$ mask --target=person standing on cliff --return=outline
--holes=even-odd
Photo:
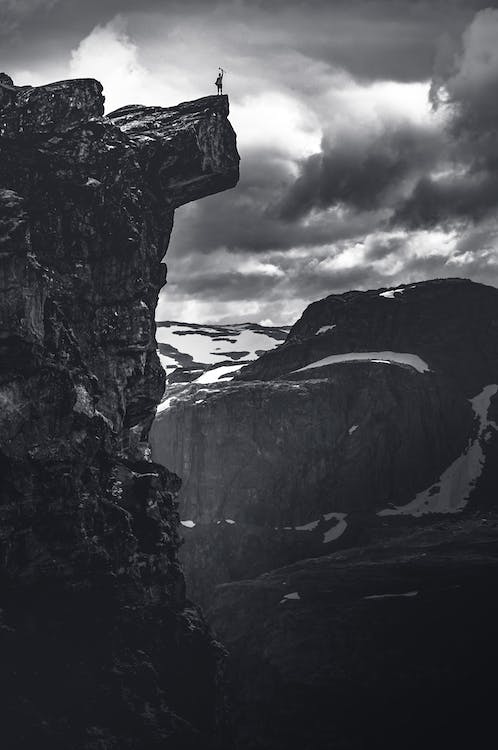
[[[222,94],[223,77],[224,71],[222,68],[219,68],[219,73],[217,78],[215,82],[215,84],[217,88],[217,94],[220,95]]]

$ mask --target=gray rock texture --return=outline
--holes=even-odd
[[[170,108],[131,106],[104,117],[102,87],[94,80],[70,80],[35,88],[16,88],[0,102],[0,558],[0,693],[2,697],[2,744],[10,749],[89,750],[220,747],[223,731],[222,654],[197,609],[186,600],[183,575],[178,563],[178,517],[175,500],[180,482],[173,473],[151,462],[147,435],[165,383],[156,353],[154,314],[159,291],[165,280],[164,258],[176,206],[236,185],[239,160],[226,97],[209,97]]]

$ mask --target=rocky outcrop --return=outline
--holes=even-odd
[[[209,97],[168,109],[132,106],[103,117],[102,87],[95,80],[72,80],[37,88],[16,88],[0,102],[0,420],[0,525],[0,690],[3,712],[2,743],[13,750],[41,747],[89,750],[218,747],[223,733],[223,697],[220,690],[221,654],[197,609],[186,600],[183,576],[177,561],[177,476],[151,461],[147,434],[164,387],[164,376],[156,354],[154,314],[158,293],[165,280],[164,258],[176,206],[237,184],[238,158],[226,97]]]

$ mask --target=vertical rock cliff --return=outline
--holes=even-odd
[[[186,601],[183,576],[177,561],[177,476],[150,461],[148,433],[165,378],[156,355],[154,311],[166,271],[161,261],[167,248],[176,206],[237,184],[239,159],[225,96],[208,97],[173,108],[130,106],[104,117],[102,89],[98,81],[87,79],[9,90],[0,103],[0,587],[0,690],[2,710],[2,744],[10,749],[88,750],[219,747],[224,716],[220,688],[220,652],[197,610]]]

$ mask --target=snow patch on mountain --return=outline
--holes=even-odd
[[[157,414],[167,410],[170,406],[172,401],[172,397],[167,397],[169,398],[166,398],[157,406],[156,413]]]
[[[190,355],[194,362],[206,365],[221,364],[223,360],[242,361],[253,361],[260,352],[274,348],[286,338],[289,329],[285,327],[275,328],[266,328],[257,324],[214,325],[210,326],[195,324],[172,322],[157,323],[156,338],[158,344],[165,344],[182,353]],[[179,366],[183,365],[173,353],[168,355]]]
[[[282,596],[284,597],[280,600],[280,604],[284,603],[290,600],[300,600],[300,596],[299,592],[293,592]]]
[[[319,525],[320,521],[320,519],[319,519],[303,525],[293,527],[297,531],[313,531]]]
[[[377,600],[381,599],[402,598],[412,598],[418,596],[419,591],[415,590],[411,590],[413,591],[409,591],[401,593],[389,593],[368,595],[363,597],[366,600]]]
[[[498,385],[488,385],[476,396],[470,401],[477,420],[477,428],[475,436],[470,439],[466,449],[444,472],[437,483],[420,493],[410,502],[403,506],[383,509],[377,514],[381,516],[402,515],[420,516],[431,513],[457,513],[464,509],[481,474],[485,461],[483,446],[489,430],[498,430],[498,426],[488,417],[491,399],[498,391]]]
[[[385,298],[390,299],[394,299],[396,295],[400,295],[403,294],[404,290],[403,288],[397,288],[380,293],[379,296]]]
[[[156,339],[158,346],[158,354],[162,365],[166,372],[167,377],[173,377],[173,382],[193,382],[208,383],[215,382],[220,378],[229,379],[230,371],[225,368],[232,367],[232,374],[245,364],[254,360],[261,354],[276,347],[284,341],[289,331],[289,327],[272,327],[250,323],[227,325],[206,325],[169,321],[156,323]]]
[[[334,354],[309,364],[291,372],[298,373],[317,368],[344,362],[370,361],[376,363],[405,365],[417,370],[421,373],[429,372],[429,365],[417,355],[413,354],[388,351],[381,352],[353,352],[338,354]]]
[[[346,513],[335,512],[324,515],[325,522],[334,519],[338,522],[324,533],[323,544],[328,543],[337,539],[345,532],[347,525],[346,519],[347,515]]]
[[[236,371],[240,370],[243,364],[235,365],[222,366],[212,369],[207,370],[192,382],[200,384],[205,384],[217,382],[222,379],[225,380],[231,380]],[[231,375],[232,377],[228,378],[227,375]]]

